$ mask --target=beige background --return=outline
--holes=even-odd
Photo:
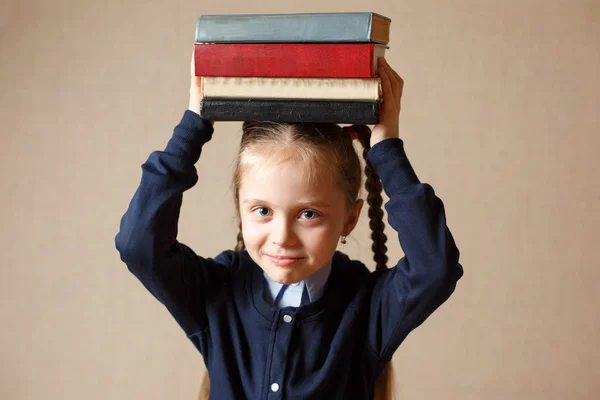
[[[400,399],[596,399],[600,397],[600,304],[598,246],[600,215],[599,147],[600,73],[600,2],[579,0],[443,1],[256,1],[254,7],[247,1],[71,1],[13,0],[0,6],[1,249],[0,254],[0,399],[195,399],[203,360],[165,309],[139,284],[120,261],[113,242],[121,218],[140,180],[141,165],[152,150],[163,148],[187,105],[189,61],[197,15],[215,13],[376,11],[392,17],[389,61],[406,80],[400,129],[409,156],[421,180],[432,185],[445,204],[448,224],[461,251],[465,274],[454,296],[404,342],[394,358]],[[232,160],[242,124],[222,121],[198,165],[202,181],[185,195],[179,238],[207,257],[234,245],[236,232],[229,183]],[[366,217],[344,249],[371,265]],[[391,259],[403,256],[395,237],[389,230]]]

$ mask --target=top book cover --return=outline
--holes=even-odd
[[[195,37],[196,43],[367,43],[388,44],[391,19],[382,15],[372,12],[349,12],[347,13],[309,13],[275,14],[236,14],[202,15],[197,19]]]

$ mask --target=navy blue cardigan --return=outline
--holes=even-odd
[[[210,399],[372,399],[375,381],[403,340],[451,295],[463,273],[458,250],[447,226],[443,204],[430,185],[420,183],[406,156],[401,138],[390,138],[377,143],[368,153],[369,160],[378,172],[389,200],[386,204],[389,223],[397,232],[405,256],[393,267],[385,271],[370,272],[364,264],[337,251],[333,257],[332,268],[323,296],[314,302],[300,307],[277,308],[266,301],[263,295],[266,283],[261,270],[245,252],[224,251],[213,258],[199,256],[191,249],[177,240],[177,228],[183,193],[199,181],[195,166],[203,145],[212,138],[213,126],[187,109],[164,150],[152,152],[142,167],[141,182],[122,220],[115,242],[123,262],[156,299],[164,305],[202,355],[209,372],[211,385]],[[205,233],[210,235],[210,227],[205,227]]]

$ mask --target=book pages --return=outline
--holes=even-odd
[[[349,79],[331,78],[274,78],[252,77],[219,77],[202,77],[202,84],[203,98],[245,98],[323,100],[370,101],[378,101],[381,96],[380,78]]]

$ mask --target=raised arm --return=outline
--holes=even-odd
[[[459,262],[459,251],[446,224],[446,217],[443,203],[429,184],[420,183],[405,154],[402,139],[387,139],[374,146],[369,153],[369,160],[380,175],[384,189],[390,199],[385,205],[389,223],[396,232],[405,255],[392,269],[374,272],[376,280],[371,304],[369,341],[373,349],[380,357],[389,360],[394,352],[410,332],[418,326],[452,294],[458,280],[463,276],[463,269]]]
[[[178,224],[183,193],[194,186],[199,179],[195,165],[199,158],[203,147],[211,138],[214,130],[211,122],[203,119],[195,112],[189,109],[183,114],[164,150],[152,152],[142,167],[141,181],[120,224],[120,229],[115,239],[115,244],[122,260],[128,268],[159,301],[164,304],[188,334],[196,332],[207,323],[204,311],[205,300],[219,290],[225,268],[214,260],[199,257],[188,247],[177,240]],[[194,81],[193,75],[190,92],[190,106]]]
[[[378,173],[385,191],[390,199],[386,205],[389,224],[397,232],[400,244],[405,254],[395,267],[388,270],[374,272],[375,283],[370,311],[369,342],[372,350],[384,361],[389,361],[397,348],[410,332],[418,326],[452,294],[458,280],[463,276],[463,269],[459,262],[459,251],[447,226],[444,206],[430,185],[420,182],[404,151],[404,143],[399,137],[399,123],[400,103],[404,82],[384,60],[379,70],[381,78],[384,98],[380,115],[380,124],[374,127],[371,138],[371,149],[368,154],[368,159]]]

